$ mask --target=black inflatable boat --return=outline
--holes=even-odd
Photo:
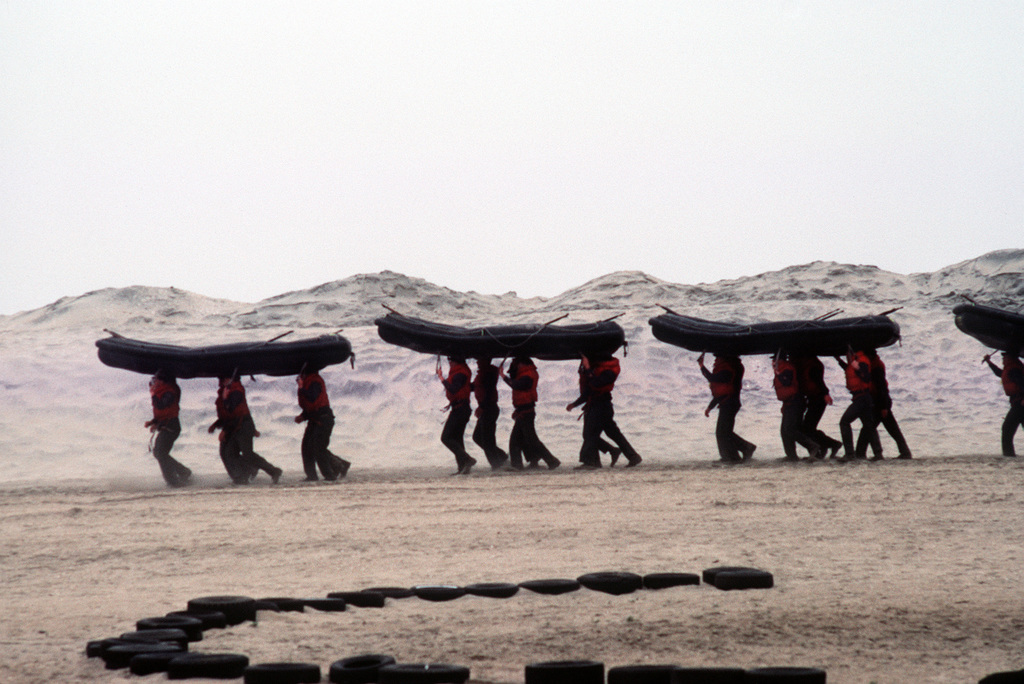
[[[96,341],[99,359],[106,365],[145,374],[154,374],[160,370],[179,378],[215,377],[237,375],[261,375],[280,376],[296,375],[304,368],[316,370],[348,360],[353,353],[348,339],[338,335],[325,335],[310,339],[287,342],[273,341],[250,342],[196,347],[188,347],[141,341],[115,335]]]
[[[1018,355],[1024,348],[1024,314],[1016,313],[988,306],[973,304],[961,304],[953,308],[955,324],[961,331],[973,337],[989,347]]]
[[[780,350],[823,356],[843,355],[849,346],[856,348],[879,348],[895,344],[900,338],[900,326],[886,316],[869,316],[822,320],[799,320],[757,323],[748,325],[711,321],[667,312],[649,320],[654,336],[659,340],[694,351],[736,355],[773,354]]]
[[[613,321],[568,325],[537,324],[499,325],[474,328],[468,328],[441,324],[393,313],[375,320],[379,335],[386,342],[426,354],[472,358],[490,358],[499,359],[521,355],[544,360],[568,360],[579,359],[581,355],[611,354],[626,343],[623,328]]]

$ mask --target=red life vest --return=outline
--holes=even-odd
[[[153,422],[162,422],[179,416],[180,389],[176,383],[168,383],[161,379],[154,377],[151,381],[149,387],[153,409]]]
[[[739,394],[739,389],[737,379],[741,377],[742,367],[738,359],[734,360],[727,357],[716,357],[713,364],[712,371],[712,375],[718,375],[724,371],[728,371],[729,375],[728,379],[722,380],[709,380],[709,386],[713,397],[717,399],[723,399],[729,396]]]
[[[472,391],[471,380],[471,372],[467,364],[463,362],[451,362],[448,376],[446,382],[450,385],[456,377],[460,375],[464,376],[464,382],[461,388],[454,392],[448,390],[446,385],[446,397],[451,405],[459,404],[468,402]]]
[[[538,399],[537,387],[539,382],[539,375],[535,365],[521,363],[517,365],[516,373],[513,380],[519,380],[520,378],[527,377],[532,381],[527,389],[519,390],[513,389],[512,396],[513,406],[518,407],[525,406],[536,403]]]
[[[1020,383],[1022,378],[1024,378],[1024,365],[1018,358],[1006,357],[1001,374],[1001,380],[1004,391],[1007,396],[1015,396],[1024,393],[1024,387]]]
[[[597,386],[591,383],[589,385],[589,391],[591,395],[605,395],[611,393],[615,382],[620,372],[620,365],[617,358],[612,358],[600,361],[592,365],[590,371],[590,377],[596,380],[609,371],[613,373],[612,381],[608,384]]]
[[[871,365],[869,360],[865,353],[861,351],[853,352],[853,354],[845,369],[846,385],[849,391],[855,395],[870,391],[871,387]]]
[[[298,379],[298,402],[300,407],[304,412],[313,413],[325,408],[329,407],[329,399],[326,390],[325,384],[321,377],[316,372],[304,375],[300,375]],[[310,400],[306,397],[316,385],[320,385],[320,391],[314,400]]]
[[[824,397],[829,393],[824,381],[824,367],[821,361],[815,355],[805,357],[798,357],[795,362],[797,373],[797,384],[799,391],[807,397]]]
[[[216,406],[218,419],[229,421],[236,421],[250,414],[245,397],[244,387],[238,379],[232,381],[225,387],[220,388],[216,402]],[[236,392],[240,394],[241,401],[232,409],[228,409],[227,404],[228,397]]]
[[[778,399],[783,402],[791,399],[795,397],[799,394],[799,389],[796,374],[796,368],[792,362],[788,360],[779,358],[774,364],[774,377],[773,384]]]

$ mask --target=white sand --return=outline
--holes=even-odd
[[[950,311],[960,293],[1007,308],[1024,300],[1024,250],[995,253],[933,273],[904,276],[869,268],[819,262],[747,279],[695,286],[669,284],[638,273],[611,274],[549,300],[457,293],[396,274],[361,276],[249,305],[174,290],[141,287],[95,292],[0,320],[0,565],[4,613],[0,626],[0,682],[115,681],[125,678],[82,656],[86,640],[128,632],[136,619],[182,608],[187,599],[208,594],[313,595],[374,585],[523,580],[607,570],[696,572],[715,564],[748,564],[774,571],[778,587],[766,592],[724,593],[704,586],[613,597],[586,591],[563,597],[521,595],[507,601],[469,597],[447,604],[392,600],[384,610],[272,615],[212,636],[204,647],[243,651],[257,661],[297,659],[321,663],[367,651],[390,652],[404,661],[446,661],[469,665],[478,681],[521,682],[524,663],[557,658],[594,658],[607,663],[805,664],[826,667],[830,682],[970,682],[999,669],[1024,667],[1024,585],[1022,581],[1021,466],[997,455],[1005,401],[996,378],[979,362],[986,349],[955,329]],[[383,302],[412,315],[455,323],[549,320],[565,312],[573,323],[619,314],[631,345],[615,395],[618,423],[645,457],[643,468],[630,471],[448,477],[454,461],[439,443],[443,400],[432,359],[382,343],[371,325]],[[759,445],[756,464],[732,469],[715,466],[714,421],[701,415],[708,395],[692,354],[653,340],[646,322],[660,303],[697,316],[750,321],[810,317],[838,307],[853,316],[898,307],[904,344],[883,351],[901,424],[916,455],[911,463],[783,465],[768,359],[749,359],[738,430]],[[146,448],[147,378],[99,364],[93,344],[105,326],[135,338],[184,343],[266,339],[293,328],[297,337],[343,329],[358,354],[355,367],[333,367],[325,375],[338,421],[332,449],[355,463],[347,481],[336,485],[302,485],[293,378],[247,380],[262,455],[285,468],[284,486],[229,487],[206,427],[213,419],[214,380],[183,380],[183,433],[173,453],[198,474],[195,487],[169,492]],[[541,363],[540,436],[568,466],[578,453],[580,424],[563,409],[576,390],[573,363]],[[832,433],[847,398],[838,369],[830,363],[827,376],[838,402],[822,423]],[[507,410],[498,437],[509,432]]]
[[[775,589],[725,593],[705,585],[614,596],[584,590],[555,598],[526,592],[505,601],[468,596],[450,603],[431,603],[414,598],[389,602],[384,609],[350,609],[346,613],[260,613],[259,622],[211,632],[196,648],[246,653],[255,662],[298,660],[321,664],[365,652],[391,653],[404,662],[447,662],[468,665],[475,681],[522,682],[524,664],[551,659],[596,659],[610,666],[641,663],[744,666],[793,665],[826,667],[830,682],[972,682],[989,672],[1024,666],[1024,592],[1021,587],[1024,535],[1021,523],[1020,465],[1007,459],[968,456],[876,464],[725,467],[702,463],[588,473],[514,474],[453,478],[419,470],[394,473],[356,471],[342,484],[230,487],[206,485],[176,492],[138,483],[9,488],[0,499],[4,592],[0,682],[87,682],[124,680],[82,654],[86,641],[132,630],[135,620],[183,608],[189,598],[214,594],[306,597],[373,586],[529,580],[608,570],[697,572],[716,564],[752,565],[774,572]]]

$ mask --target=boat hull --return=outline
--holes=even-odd
[[[259,375],[282,376],[297,375],[304,367],[308,370],[316,370],[348,360],[352,355],[351,345],[347,339],[339,335],[326,335],[315,338],[290,342],[259,342],[190,347],[148,342],[116,336],[96,341],[100,362],[108,366],[151,375],[159,371],[181,378],[219,377],[235,375]]]
[[[900,326],[886,316],[869,316],[819,321],[811,320],[799,320],[759,323],[747,325],[712,321],[670,313],[666,313],[649,319],[654,336],[661,341],[693,351],[732,355],[776,354],[779,350],[819,356],[843,355],[849,348],[878,348],[895,344],[900,338]]]
[[[988,306],[972,304],[957,305],[953,310],[955,324],[963,332],[973,337],[989,347],[1014,354],[1020,354],[1024,347],[1024,315]]]
[[[471,358],[501,358],[524,356],[545,360],[577,360],[582,355],[612,354],[625,343],[624,330],[613,321],[564,326],[537,324],[506,325],[469,328],[441,324],[402,315],[389,314],[376,320],[379,336],[386,342],[425,354]]]

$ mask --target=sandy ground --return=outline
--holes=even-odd
[[[0,487],[0,556],[2,565],[1,682],[103,682],[140,679],[84,656],[85,642],[131,630],[136,620],[183,608],[189,598],[218,594],[304,597],[374,586],[564,578],[601,570],[698,572],[715,564],[753,565],[775,573],[775,589],[726,593],[705,585],[613,596],[586,590],[553,598],[523,591],[507,601],[468,596],[449,603],[392,599],[384,609],[352,608],[343,613],[260,613],[258,623],[211,631],[198,648],[246,653],[255,662],[302,660],[327,666],[335,660],[365,652],[392,653],[402,662],[446,662],[468,665],[475,681],[522,682],[525,663],[557,659],[595,659],[611,666],[644,663],[741,666],[800,665],[827,668],[830,682],[974,682],[989,672],[1024,667],[1024,537],[1021,463],[985,455],[845,465],[760,463],[733,468],[710,463],[613,471],[450,476],[440,469],[361,473],[356,469],[340,484],[286,482],[239,488],[213,476],[185,490],[166,490],[156,479]]]

